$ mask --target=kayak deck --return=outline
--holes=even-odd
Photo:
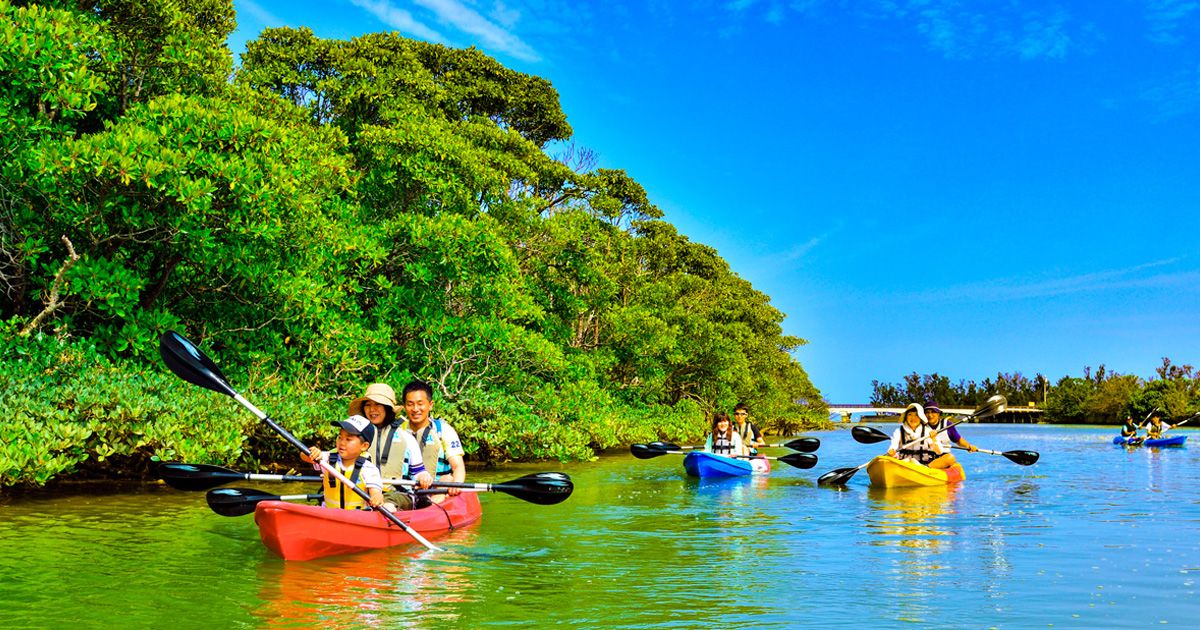
[[[765,459],[748,459],[732,458],[703,451],[691,451],[685,456],[683,464],[688,475],[702,478],[719,477],[747,476],[758,473],[763,474],[770,472],[770,461]]]
[[[898,487],[937,486],[960,482],[965,479],[965,472],[959,463],[947,469],[936,469],[908,460],[903,460],[884,455],[873,458],[866,468],[872,485],[889,488]]]
[[[285,560],[304,560],[415,543],[415,539],[377,512],[364,510],[345,510],[281,501],[263,501],[256,506],[255,517],[263,544]],[[477,493],[465,492],[442,503],[416,510],[395,512],[399,519],[425,537],[432,538],[474,523],[481,517],[481,507]]]
[[[1186,435],[1176,435],[1168,437],[1155,439],[1149,438],[1133,438],[1137,441],[1131,441],[1130,438],[1119,436],[1113,438],[1113,443],[1118,445],[1133,446],[1165,447],[1168,446],[1180,446],[1184,444],[1189,436]]]

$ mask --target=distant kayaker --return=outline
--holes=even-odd
[[[927,420],[922,405],[915,403],[909,403],[901,417],[900,426],[894,431],[887,455],[904,460],[913,460],[922,464],[927,465],[942,455],[942,447],[927,424]]]
[[[368,419],[360,415],[353,415],[343,421],[330,423],[340,428],[335,451],[327,452],[314,445],[310,449],[308,454],[301,456],[304,461],[309,462],[322,471],[325,507],[341,509],[363,509],[363,498],[327,472],[315,462],[327,462],[352,483],[369,494],[371,507],[378,507],[384,504],[382,480],[379,469],[368,459],[362,456],[375,438],[375,427]]]
[[[458,434],[450,424],[439,418],[430,418],[434,405],[432,387],[423,381],[413,380],[403,388],[402,397],[406,418],[402,428],[411,432],[415,438],[425,466],[438,481],[464,482],[466,477],[464,458],[465,453]],[[443,502],[446,496],[456,496],[462,491],[458,488],[449,488],[446,495],[433,495],[434,503]]]
[[[704,450],[713,454],[729,456],[748,454],[740,435],[734,429],[728,415],[723,412],[717,412],[713,417],[711,425],[711,431],[706,441]]]
[[[1121,437],[1125,438],[1127,444],[1138,444],[1143,440],[1137,436],[1139,425],[1133,420],[1132,416],[1127,414],[1121,430]]]
[[[1162,420],[1162,412],[1156,408],[1150,415],[1148,423],[1146,427],[1147,434],[1145,439],[1161,439],[1166,431],[1176,426],[1168,424],[1164,427]]]
[[[952,445],[956,444],[970,452],[974,452],[978,449],[966,441],[955,426],[949,426],[947,422],[942,416],[942,411],[935,401],[930,401],[923,407],[927,417],[927,424],[932,431],[936,433],[944,454],[929,463],[930,468],[945,469],[951,467],[956,463],[956,459],[950,451]]]
[[[749,420],[749,410],[746,404],[740,402],[735,405],[734,412],[734,418],[736,422],[735,430],[741,438],[744,445],[749,451],[750,454],[757,454],[757,448],[767,444],[763,441],[761,432],[755,424]]]
[[[396,415],[396,401],[394,391],[388,384],[375,383],[368,386],[364,394],[349,403],[349,414],[365,416],[374,426],[378,437],[365,454],[379,468],[383,479],[407,479],[415,481],[420,488],[428,488],[433,481],[433,476],[426,468],[415,437],[408,431],[402,429]],[[385,507],[391,511],[412,509],[430,504],[429,497],[415,495],[410,487],[384,485]]]

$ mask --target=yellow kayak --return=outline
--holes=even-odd
[[[958,462],[948,469],[934,469],[916,462],[882,455],[874,458],[866,467],[872,485],[887,488],[921,486],[937,486],[960,482],[965,479],[965,472]]]

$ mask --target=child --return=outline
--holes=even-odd
[[[362,455],[370,446],[375,437],[375,427],[368,419],[360,415],[353,415],[343,421],[330,423],[341,428],[336,443],[336,452],[324,452],[316,446],[311,447],[308,455],[302,455],[302,460],[310,462],[327,462],[370,496],[369,507],[378,507],[384,504],[382,478],[376,465]],[[347,487],[335,477],[328,474],[320,465],[315,466],[322,470],[325,507],[341,509],[365,509],[362,497]]]

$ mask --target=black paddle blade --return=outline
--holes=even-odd
[[[208,490],[244,478],[241,474],[216,466],[175,462],[163,462],[158,464],[156,474],[168,485],[179,490],[192,491]]]
[[[160,336],[160,353],[169,369],[182,379],[195,385],[232,397],[236,396],[235,390],[230,386],[218,367],[190,341],[174,331],[169,331]]]
[[[811,469],[817,464],[818,460],[817,456],[810,453],[792,453],[778,458],[779,461],[800,469]]]
[[[1028,466],[1037,462],[1040,457],[1038,452],[1026,450],[1017,450],[1015,451],[1008,451],[1000,453],[1006,458],[1013,462],[1024,466]]]
[[[685,448],[676,444],[667,442],[655,441],[646,445],[650,448],[665,451],[681,451]],[[694,448],[693,446],[688,448]]]
[[[864,444],[871,444],[880,442],[890,440],[889,436],[878,429],[873,427],[860,425],[852,428],[852,436],[855,441]]]
[[[258,503],[265,500],[279,500],[279,496],[252,489],[236,488],[220,488],[209,491],[206,496],[207,503],[212,510],[218,514],[225,516],[240,516],[253,513]]]
[[[811,453],[817,451],[820,446],[820,439],[812,437],[805,437],[793,440],[783,444],[783,447],[807,453]]]
[[[668,453],[668,451],[662,449],[654,448],[646,444],[632,444],[630,448],[631,452],[636,458],[643,459],[648,459],[658,457]]]
[[[859,468],[839,468],[831,471],[820,476],[817,480],[818,485],[844,485],[858,472]]]
[[[567,473],[557,472],[543,472],[527,475],[505,483],[492,485],[492,490],[502,492],[538,505],[553,505],[564,501],[573,493],[573,483]]]

